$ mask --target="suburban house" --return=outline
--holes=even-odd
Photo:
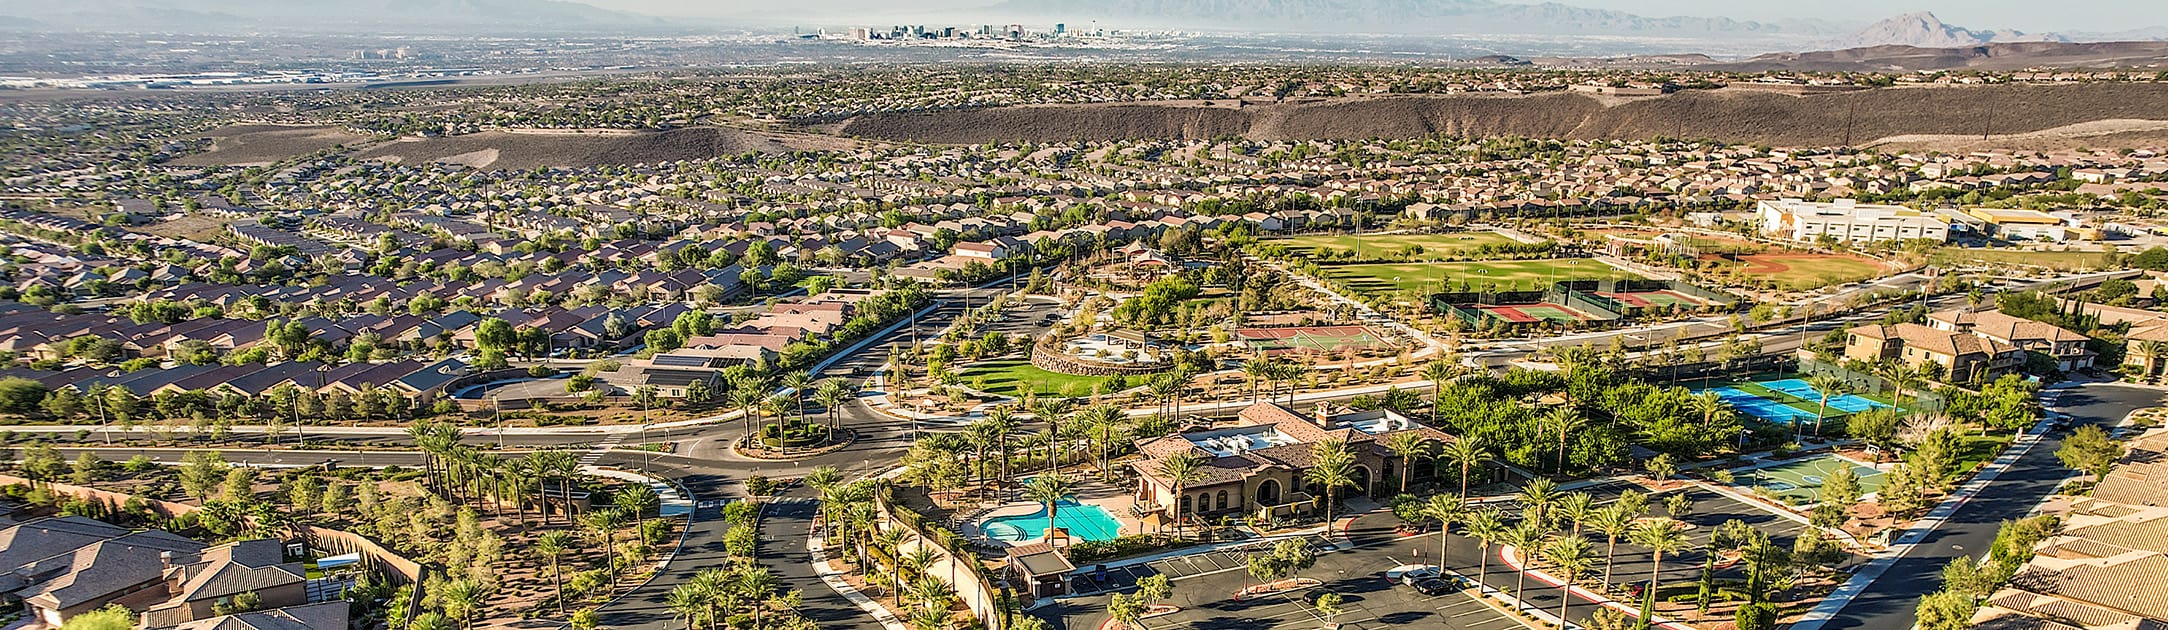
[[[202,543],[158,530],[135,532],[80,517],[57,517],[33,520],[0,531],[0,562],[8,573],[0,576],[0,593],[22,601],[30,618],[49,626],[60,626],[69,618],[116,603],[138,611],[166,602],[170,597],[166,575],[173,557],[195,557],[205,549]]]
[[[1910,323],[1866,325],[1847,329],[1846,358],[1870,363],[1892,360],[1911,366],[1932,365],[1938,369],[1940,378],[1949,382],[1964,382],[2020,366],[2024,361],[2024,351],[2016,346],[1981,336]]]
[[[1385,440],[1397,433],[1414,432],[1443,444],[1454,437],[1390,411],[1335,410],[1329,403],[1322,404],[1308,417],[1276,403],[1258,403],[1242,409],[1233,425],[1193,427],[1178,433],[1137,442],[1145,458],[1131,465],[1140,475],[1133,497],[1140,515],[1156,512],[1173,521],[1195,515],[1213,516],[1246,513],[1272,518],[1311,513],[1325,489],[1303,482],[1303,472],[1317,464],[1313,446],[1328,440],[1343,440],[1355,458],[1354,487],[1338,489],[1341,496],[1373,496],[1396,491],[1401,477],[1400,459],[1384,447]],[[1161,463],[1182,453],[1204,457],[1203,476],[1184,485],[1178,495],[1171,480],[1165,479]],[[1412,479],[1429,480],[1435,476],[1430,466],[1415,466],[1409,473]]]
[[[244,593],[255,593],[260,600],[260,608],[271,609],[308,604],[306,570],[302,562],[284,562],[282,544],[270,538],[229,543],[206,549],[194,558],[182,558],[170,553],[163,557],[165,601],[145,608],[142,615],[142,626],[153,627],[177,625],[221,616],[217,611],[220,605],[233,605],[234,598]]]
[[[1936,330],[1966,333],[2048,356],[2055,361],[2059,371],[2071,371],[2092,366],[2096,354],[2086,348],[2089,337],[2046,323],[2008,315],[1995,311],[1972,312],[1962,309],[1929,313],[1928,325]]]

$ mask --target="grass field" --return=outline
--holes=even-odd
[[[1394,263],[1327,265],[1322,268],[1325,275],[1346,283],[1357,290],[1388,293],[1404,290],[1435,291],[1446,285],[1457,291],[1464,279],[1474,291],[1492,286],[1500,290],[1539,290],[1556,281],[1573,280],[1638,279],[1638,275],[1590,259],[1546,259],[1539,260],[1427,263]]]
[[[1109,377],[1078,376],[1056,373],[1037,368],[1024,359],[1003,359],[976,363],[963,369],[959,375],[965,385],[991,393],[1015,397],[1027,389],[1043,393],[1073,394],[1079,396],[1088,395]]]
[[[1960,248],[1946,247],[1933,250],[1928,257],[1932,264],[1947,266],[1976,265],[2017,265],[2043,267],[2064,271],[2099,268],[2104,255],[2099,252],[2051,252]]]
[[[1751,255],[1742,257],[1742,261],[1748,263],[1745,271],[1746,275],[1765,277],[1773,280],[1782,288],[1790,290],[1805,290],[1875,278],[1881,275],[1880,266],[1874,262],[1853,257],[1804,253]]]
[[[1517,243],[1520,242],[1495,232],[1463,232],[1446,234],[1373,234],[1360,236],[1362,251],[1367,255],[1392,252],[1411,245],[1423,247],[1424,252],[1417,260],[1436,260],[1456,256],[1464,256],[1484,245]],[[1345,251],[1353,251],[1357,244],[1357,236],[1350,234],[1313,234],[1274,240],[1269,242],[1287,245],[1290,250],[1305,255],[1313,255],[1319,247]]]

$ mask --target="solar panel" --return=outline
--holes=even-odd
[[[675,355],[657,355],[652,358],[652,364],[657,366],[678,367],[706,367],[710,358],[697,356]]]

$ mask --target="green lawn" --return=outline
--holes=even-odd
[[[1589,259],[1546,259],[1538,260],[1425,263],[1393,263],[1330,265],[1321,266],[1323,273],[1361,291],[1390,293],[1405,290],[1436,291],[1448,285],[1457,292],[1464,278],[1472,290],[1482,290],[1487,286],[1502,290],[1539,290],[1556,281],[1574,280],[1639,279],[1638,275]]]
[[[1931,263],[1945,266],[1968,265],[2018,265],[2043,267],[2064,271],[2100,268],[2104,254],[2099,252],[2058,252],[1963,248],[1945,247],[1934,250],[1929,257]]]
[[[1484,231],[1443,234],[1375,234],[1360,236],[1360,246],[1366,256],[1396,251],[1411,245],[1423,247],[1424,251],[1417,259],[1432,260],[1467,255],[1483,245],[1519,243],[1520,242],[1497,233]],[[1267,242],[1286,245],[1291,251],[1313,257],[1318,248],[1329,248],[1342,251],[1355,251],[1358,238],[1352,234],[1313,234],[1273,240]]]
[[[963,385],[980,388],[980,379],[984,379],[982,391],[1013,397],[1019,396],[1027,389],[1043,393],[1061,393],[1073,391],[1079,396],[1088,395],[1109,377],[1077,376],[1050,372],[1033,366],[1026,359],[1003,359],[975,363],[960,371]]]
[[[2006,433],[1986,435],[1967,435],[1959,438],[1957,461],[1953,470],[1967,472],[1984,463],[1992,460],[2010,444],[2012,436]]]

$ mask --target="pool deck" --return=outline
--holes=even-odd
[[[1130,515],[1131,508],[1135,503],[1134,499],[1121,489],[1095,481],[1082,483],[1070,499],[1079,504],[1096,506],[1102,509],[1118,523],[1118,535],[1142,534],[1143,523]],[[1034,515],[1045,507],[1040,503],[1028,501],[1016,501],[990,508],[973,514],[961,521],[962,534],[973,539],[1000,543],[1013,547],[1040,541],[1043,537],[1020,541],[1004,541],[988,536],[981,526],[989,520],[1006,517]]]

